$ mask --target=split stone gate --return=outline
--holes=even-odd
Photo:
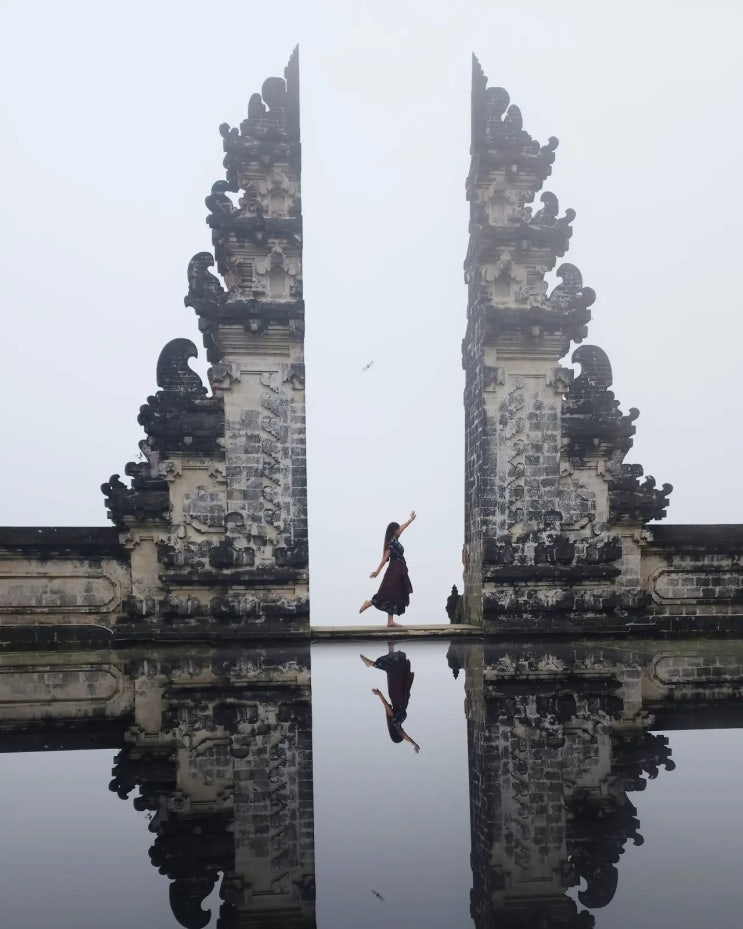
[[[206,199],[214,252],[199,252],[189,261],[187,303],[197,314],[210,367],[209,390],[187,364],[198,351],[190,340],[175,338],[162,351],[157,367],[158,392],[140,408],[142,462],[131,462],[102,485],[113,528],[0,528],[0,623],[5,641],[18,644],[146,639],[222,638],[308,634],[309,614],[301,184],[298,54],[295,50],[282,77],[269,77],[249,101],[247,117],[236,127],[221,125],[226,171]],[[542,191],[539,210],[532,206],[553,168],[557,139],[541,145],[523,129],[521,114],[503,89],[490,87],[477,60],[473,62],[471,167],[466,186],[470,207],[469,245],[465,265],[468,299],[463,355],[465,374],[465,582],[460,615],[486,632],[743,630],[743,526],[661,526],[671,489],[624,460],[632,444],[638,410],[622,413],[612,391],[611,365],[602,349],[584,343],[596,296],[573,264],[557,262],[568,249],[575,212],[561,211],[555,193]],[[580,374],[559,365],[573,343]],[[559,283],[550,290],[545,276],[555,268]]]

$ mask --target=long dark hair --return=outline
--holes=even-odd
[[[399,743],[403,741],[403,737],[398,726],[395,725],[391,716],[387,715],[386,718],[388,731],[391,739],[395,743]]]
[[[389,523],[386,529],[384,538],[383,553],[387,548],[391,540],[397,531],[400,527],[399,523],[393,521]]]

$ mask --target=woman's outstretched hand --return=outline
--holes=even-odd
[[[382,696],[381,692],[378,688],[374,688],[370,691],[374,694],[381,697]]]
[[[410,512],[410,522],[414,521],[416,517],[416,514],[414,510]]]
[[[378,574],[378,572],[377,571],[373,571],[370,575],[370,578],[376,578]]]

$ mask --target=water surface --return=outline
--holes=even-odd
[[[390,730],[377,687],[388,702],[396,684],[383,669],[362,665],[360,651],[372,659],[390,654],[386,642],[274,648],[113,653],[3,657],[6,686],[0,702],[0,884],[4,928],[15,929],[210,926],[428,927],[592,927],[615,929],[646,925],[738,929],[740,900],[741,820],[737,781],[743,749],[740,721],[740,680],[731,643],[660,645],[490,645],[415,641],[394,645],[414,676],[400,725]],[[399,728],[411,740],[392,741]]]

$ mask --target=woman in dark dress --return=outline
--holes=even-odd
[[[388,653],[373,661],[363,655],[359,656],[366,667],[374,667],[386,671],[389,703],[377,687],[371,691],[381,699],[385,709],[388,732],[393,742],[398,743],[405,741],[411,744],[415,753],[419,753],[421,747],[402,729],[402,724],[405,720],[414,676],[410,662],[404,652],[395,652],[393,643],[388,644]]]
[[[361,614],[372,605],[388,615],[387,626],[392,627],[401,625],[394,621],[394,616],[402,615],[409,604],[409,597],[413,590],[404,556],[404,549],[398,538],[416,518],[416,513],[412,510],[409,520],[402,524],[392,522],[388,524],[385,534],[382,559],[377,569],[370,574],[370,578],[376,578],[386,563],[388,564],[381,584],[376,594],[369,600],[365,600],[359,610]]]

